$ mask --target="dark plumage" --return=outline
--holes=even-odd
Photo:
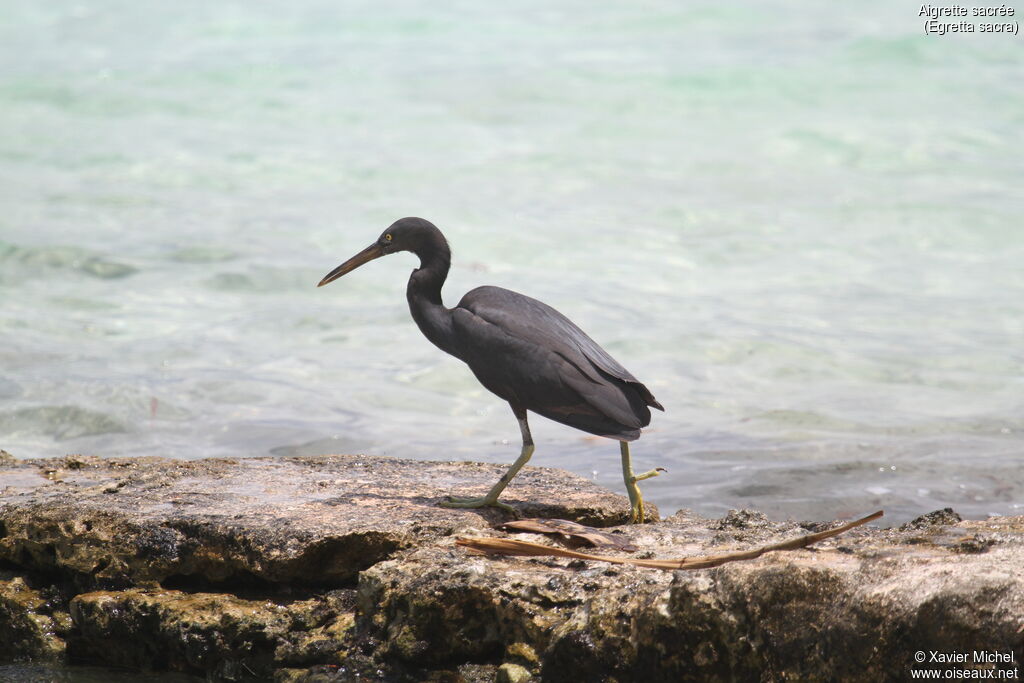
[[[501,398],[558,422],[600,436],[634,441],[652,417],[648,406],[662,409],[649,390],[565,316],[544,303],[518,293],[497,287],[485,286],[469,291],[452,311],[454,343],[449,352],[465,361],[483,385]]]
[[[499,505],[496,498],[534,450],[525,414],[527,410],[587,432],[621,441],[624,473],[633,508],[634,521],[643,521],[643,505],[634,483],[658,472],[633,476],[625,442],[635,440],[651,418],[649,407],[664,410],[648,389],[569,319],[545,303],[500,287],[484,286],[472,290],[451,310],[441,302],[441,288],[449,272],[451,253],[443,234],[430,222],[420,218],[404,218],[394,223],[374,243],[324,277],[319,286],[326,284],[372,259],[399,251],[410,251],[420,257],[420,267],[412,272],[406,292],[411,314],[424,335],[440,349],[466,362],[479,381],[490,391],[509,402],[524,434],[523,452],[516,464],[485,498],[448,502],[455,506]]]

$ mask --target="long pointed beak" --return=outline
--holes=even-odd
[[[368,262],[385,255],[382,249],[376,242],[349,259],[330,272],[319,282],[318,287],[323,286],[337,279]]]

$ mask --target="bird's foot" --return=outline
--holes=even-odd
[[[443,500],[438,504],[442,507],[451,508],[467,509],[487,507],[496,507],[504,510],[518,518],[518,511],[510,505],[498,501],[497,498],[483,497],[462,497],[448,496],[447,500]]]
[[[659,467],[644,473],[630,477],[627,481],[627,490],[631,505],[631,509],[629,523],[634,524],[642,524],[646,522],[646,516],[643,498],[639,489],[636,485],[636,482],[651,478],[657,476],[663,472],[668,472],[665,468]]]
[[[667,469],[662,467],[658,467],[642,474],[634,476],[634,482],[643,480],[657,476],[662,473],[667,473]]]

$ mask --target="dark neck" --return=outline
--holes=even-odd
[[[407,298],[412,316],[420,329],[429,340],[444,351],[451,353],[452,312],[443,305],[441,297],[441,288],[447,277],[450,267],[450,251],[443,237],[438,232],[437,239],[415,250],[420,259],[422,265],[411,274],[407,288]]]

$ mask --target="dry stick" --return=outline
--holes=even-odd
[[[621,564],[667,570],[708,568],[735,561],[754,559],[768,552],[800,549],[882,517],[884,511],[878,511],[870,515],[830,530],[805,535],[786,541],[750,550],[703,557],[659,560],[649,559],[618,558],[588,554],[570,550],[511,539],[458,537],[455,544],[476,553],[521,556],[554,556]]]

